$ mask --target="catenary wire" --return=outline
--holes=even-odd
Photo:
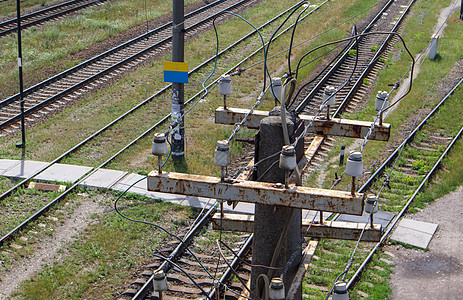
[[[409,133],[409,136],[414,129],[425,107],[437,81],[439,77],[445,62],[451,49],[458,31],[460,23],[458,23],[456,30],[443,62],[435,79],[419,112]],[[402,154],[405,147],[405,143],[401,148],[397,157],[395,161],[381,187],[376,198],[376,200],[370,213],[370,220],[378,201],[378,199],[384,189],[388,184],[393,171]],[[369,220],[367,220],[363,228],[353,252],[344,271],[338,276],[335,282],[342,276],[344,281],[348,271],[352,265],[353,259],[358,248],[360,242],[362,238]],[[332,288],[328,294],[326,299],[328,299],[334,289],[334,283]]]

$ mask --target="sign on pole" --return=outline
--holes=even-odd
[[[188,63],[182,62],[164,62],[164,82],[181,83],[188,83]]]

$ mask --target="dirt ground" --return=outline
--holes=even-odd
[[[437,223],[439,227],[429,246],[429,251],[409,249],[397,245],[387,246],[383,249],[393,255],[392,262],[395,264],[390,282],[392,289],[391,299],[418,299],[422,300],[429,299],[463,299],[463,243],[463,208],[462,204],[463,196],[463,186],[457,190],[439,199],[419,213],[406,217],[425,222]]]

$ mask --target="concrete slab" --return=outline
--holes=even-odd
[[[184,205],[199,208],[201,209],[206,208],[206,209],[211,207],[211,206],[215,205],[216,201],[215,199],[199,197],[191,196],[187,196],[184,201],[183,201],[179,204]]]
[[[119,187],[119,186],[124,189],[124,187],[127,188],[131,185],[137,182],[132,188],[138,188],[143,189],[147,191],[147,181],[146,176],[132,173],[131,173],[129,174],[128,174],[120,180],[113,186],[115,187]]]
[[[48,163],[32,161],[20,161],[15,165],[11,168],[5,171],[2,175],[7,177],[22,178],[26,178],[32,175],[47,165]]]
[[[1,159],[3,160],[0,160],[0,175],[3,175],[3,173],[21,163],[17,160]]]
[[[303,210],[302,214],[302,218],[305,219],[309,220],[313,220],[315,216],[315,221],[319,221],[320,220],[320,216],[319,212],[311,210]],[[331,216],[333,214],[330,212],[323,212],[323,220],[325,220]],[[316,214],[316,217],[315,215]]]
[[[398,226],[403,227],[430,234],[434,234],[437,229],[438,225],[439,224],[430,223],[403,218],[400,222]]]
[[[147,181],[146,176],[114,170],[104,169],[100,169],[88,178],[80,185],[101,188],[109,188],[120,191],[124,191],[133,184],[129,191],[131,193],[135,193],[156,199],[160,199],[164,201],[201,208],[208,208],[215,204],[215,199],[197,197],[154,192],[147,191]],[[36,179],[53,181],[74,182],[92,169],[91,167],[86,167],[63,164],[57,164],[44,171],[36,177]],[[48,163],[42,162],[11,160],[0,160],[0,175],[5,172],[4,176],[17,177],[26,177],[31,175],[40,169],[47,165]],[[235,209],[225,203],[224,206],[224,211],[228,213],[254,214],[254,204],[248,203],[240,202]],[[303,215],[307,218],[313,218],[315,211],[303,210]],[[329,217],[332,213],[324,213],[324,219]]]
[[[181,202],[185,200],[185,196],[155,192],[151,192],[147,190],[147,181],[146,176],[130,173],[120,179],[117,183],[113,184],[111,188],[115,190],[124,191],[128,188],[133,184],[138,181],[140,181],[130,188],[129,193],[135,193],[140,194],[148,197],[176,203],[180,204]]]
[[[437,224],[422,222],[404,218],[400,222],[390,238],[393,240],[399,242],[405,243],[419,248],[426,249],[428,246],[438,226]]]
[[[387,226],[391,221],[394,217],[395,215],[391,213],[380,211],[378,211],[374,216],[373,221],[374,219],[374,224],[378,224],[382,225],[382,228],[386,228]],[[364,212],[361,216],[357,216],[345,214],[341,214],[336,220],[337,221],[351,222],[360,223],[364,223],[369,222],[369,215]]]
[[[83,176],[93,168],[91,167],[80,166],[65,164],[55,164],[41,173],[35,177],[35,179],[52,181],[69,182],[74,182]]]
[[[99,170],[83,181],[83,184],[87,186],[93,187],[106,188],[110,188],[117,183],[125,176],[128,174],[127,172],[114,170],[104,169],[99,169]]]
[[[225,203],[224,204],[224,212],[229,213],[245,214],[249,215],[253,215],[255,206],[253,203],[249,203],[239,202],[235,209],[232,208],[234,207]]]

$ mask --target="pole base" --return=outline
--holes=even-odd
[[[18,148],[25,148],[25,144],[21,142],[17,143],[14,145]]]

